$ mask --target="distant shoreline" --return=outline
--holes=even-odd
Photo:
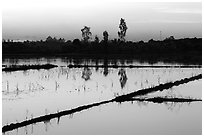
[[[2,59],[29,59],[48,58],[52,59],[56,58],[60,58],[77,59],[83,59],[102,60],[136,60],[139,62],[146,62],[151,63],[153,64],[158,62],[171,63],[176,63],[188,65],[202,65],[202,55],[201,57],[197,56],[196,59],[192,60],[187,60],[183,59],[187,57],[184,56],[183,58],[181,55],[179,59],[176,55],[166,56],[162,56],[152,55],[148,56],[144,55],[139,55],[121,54],[107,54],[109,55],[103,54],[79,54],[73,53],[75,54],[52,54],[48,55],[38,54],[2,54]],[[189,57],[190,59],[190,56]]]
[[[17,59],[24,58],[40,58],[45,57],[50,58],[54,58],[58,57],[74,59],[100,59],[109,60],[113,59],[128,60],[137,60],[140,62],[157,63],[155,62],[174,63],[192,64],[201,65],[202,63],[202,38],[188,38],[184,39],[173,39],[161,41],[157,41],[151,40],[148,42],[133,42],[129,41],[125,42],[115,41],[114,40],[106,42],[102,41],[100,43],[92,42],[85,42],[77,40],[73,41],[65,42],[56,41],[26,42],[2,42],[2,59],[9,58],[13,58]]]

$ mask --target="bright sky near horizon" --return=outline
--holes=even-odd
[[[91,27],[92,37],[96,35],[101,39],[103,31],[107,30],[110,36],[109,39],[118,38],[117,34],[120,18],[124,18],[128,27],[126,39],[136,41],[142,40],[147,41],[152,38],[156,40],[160,39],[160,30],[163,39],[172,35],[176,38],[197,37],[202,37],[202,6],[201,2],[139,2],[132,0],[4,0],[2,8],[2,35],[3,39],[37,40],[46,39],[48,35],[59,38],[64,38],[67,40],[77,38],[81,39],[81,30],[85,25]]]

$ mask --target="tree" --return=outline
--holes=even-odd
[[[108,37],[109,35],[107,31],[104,31],[103,34],[104,41],[107,42],[108,41]]]
[[[54,37],[53,40],[53,42],[57,42],[58,41],[56,37]]]
[[[80,45],[80,40],[78,39],[74,39],[72,43],[75,45]]]
[[[99,38],[96,34],[94,42],[97,43],[99,43]]]
[[[148,43],[152,43],[156,41],[152,39],[151,38],[148,42]]]
[[[169,39],[170,40],[175,40],[174,36],[170,36]]]
[[[126,32],[128,28],[127,27],[125,20],[122,18],[121,18],[119,26],[120,31],[118,31],[118,35],[120,40],[123,41],[125,41]]]
[[[144,41],[142,40],[138,42],[140,44],[144,44]]]
[[[65,39],[64,38],[60,38],[59,37],[58,42],[65,43]]]
[[[86,42],[88,42],[88,41],[91,37],[92,33],[90,31],[90,27],[84,26],[84,28],[82,30],[81,28],[83,40]]]
[[[46,38],[46,42],[50,42],[54,40],[53,39],[51,36],[49,36]]]

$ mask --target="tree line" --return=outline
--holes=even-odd
[[[3,56],[8,55],[26,54],[47,55],[60,55],[65,54],[63,55],[71,54],[92,55],[97,56],[95,55],[109,56],[120,55],[124,58],[129,56],[136,58],[144,58],[148,60],[156,59],[157,60],[172,60],[184,62],[200,63],[201,65],[202,59],[202,38],[192,38],[176,39],[172,36],[169,37],[162,41],[158,41],[151,39],[147,42],[141,41],[138,42],[128,41],[125,40],[126,33],[128,28],[124,19],[121,18],[119,26],[118,39],[109,40],[109,35],[106,29],[103,33],[103,40],[99,40],[97,35],[92,42],[91,40],[92,34],[89,27],[85,26],[81,29],[82,35],[82,40],[74,39],[73,41],[69,40],[66,41],[63,37],[58,39],[54,37],[48,36],[46,40],[34,41],[28,41],[21,42],[7,41],[3,40],[2,45],[2,50]]]

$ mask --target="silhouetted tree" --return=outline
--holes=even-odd
[[[50,42],[54,40],[51,38],[53,37],[49,36],[46,38],[46,42]]]
[[[126,32],[128,28],[127,28],[125,20],[122,18],[121,18],[119,26],[120,31],[118,31],[118,35],[120,40],[123,41],[125,41]]]
[[[80,40],[78,39],[74,39],[73,42],[74,45],[80,45]]]
[[[54,37],[53,40],[55,42],[57,42],[58,41],[56,37]]]
[[[71,40],[67,40],[66,43],[72,43]]]
[[[99,43],[99,39],[97,35],[96,34],[94,42],[97,43]]]
[[[90,27],[84,26],[84,28],[82,30],[81,28],[83,40],[86,42],[88,42],[88,41],[91,37],[92,33],[90,31]]]
[[[8,39],[7,42],[14,42],[12,40]]]
[[[64,38],[60,38],[58,41],[62,43],[66,42],[65,41],[65,39]]]
[[[104,31],[103,34],[104,41],[107,42],[108,41],[108,37],[109,35],[107,31]]]
[[[108,54],[108,36],[109,36],[107,31],[104,31],[103,34],[103,39],[105,39],[101,42],[103,42],[104,50],[105,53]]]
[[[147,42],[150,43],[156,42],[152,39],[151,39]]]
[[[144,41],[142,40],[138,42],[140,44],[144,44]]]
[[[164,40],[175,40],[174,36],[169,36],[171,37],[168,37]]]

